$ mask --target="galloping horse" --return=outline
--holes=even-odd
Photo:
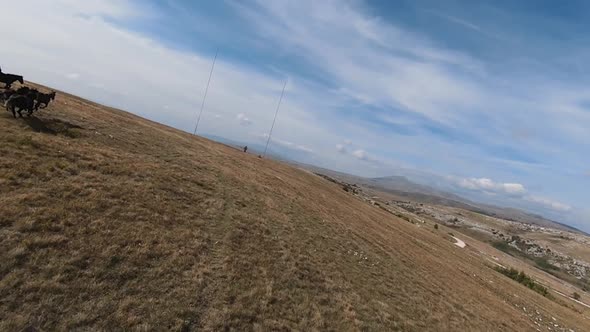
[[[24,81],[23,76],[11,74],[3,73],[0,67],[0,82],[4,83],[5,85],[5,89],[6,89],[10,88],[13,83],[17,81],[24,85]]]
[[[22,110],[27,111],[29,116],[33,113],[34,109],[34,99],[32,95],[21,95],[13,94],[6,102],[5,106],[7,110],[12,112],[14,118],[16,118],[16,114],[17,112],[21,118],[22,116]]]
[[[56,93],[55,91],[50,92],[52,93],[46,94],[39,92],[36,93],[36,101],[35,110],[37,110],[40,108],[46,108],[49,104],[51,101],[55,99]],[[42,107],[39,106],[43,104],[44,106]]]

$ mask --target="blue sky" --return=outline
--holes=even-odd
[[[1,27],[10,32],[18,25],[19,34],[8,34],[0,53],[3,71],[24,73],[26,79],[40,82],[192,132],[215,51],[220,49],[199,131],[254,145],[264,143],[284,81],[288,81],[286,94],[273,135],[272,150],[315,165],[367,176],[401,175],[479,201],[527,209],[590,231],[587,185],[590,181],[590,112],[588,20],[588,1],[364,1],[360,0],[292,1],[125,1],[25,0],[5,5]],[[45,15],[42,21],[28,14],[32,5]]]

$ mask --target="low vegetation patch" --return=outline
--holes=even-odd
[[[395,216],[408,222],[413,223],[413,221],[407,216],[400,213],[396,213],[398,214],[395,214]]]
[[[560,271],[560,268],[550,263],[546,258],[542,257],[538,257],[534,259],[535,263],[536,266],[542,270],[547,271],[545,272],[551,273],[554,271]]]
[[[530,255],[515,248],[510,245],[504,241],[495,241],[491,243],[493,247],[511,256],[524,258],[533,261],[536,267],[546,272],[558,277],[562,277],[556,273],[562,270],[559,267],[554,265],[548,261],[546,257],[537,257]]]
[[[18,143],[22,146],[28,146],[36,149],[41,147],[42,146],[29,135],[26,136],[24,136],[18,140]]]
[[[514,254],[519,254],[518,250],[517,250],[509,245],[507,242],[503,241],[495,241],[491,243],[493,247],[512,256],[516,255]]]
[[[550,297],[551,296],[548,291],[546,287],[542,286],[529,276],[524,273],[523,271],[519,271],[513,268],[505,268],[498,266],[494,268],[495,270],[516,281],[522,284],[540,294],[546,297]]]

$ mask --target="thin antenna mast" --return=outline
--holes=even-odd
[[[277,106],[272,124],[267,141],[263,156],[265,157],[267,152],[268,147],[272,134],[272,133],[281,104],[284,94],[285,90],[288,80],[286,80],[284,84],[280,98]]]
[[[207,95],[214,68],[218,54],[219,48],[217,48],[216,51],[211,68],[205,92],[199,113],[193,135],[196,135],[198,128],[201,116],[204,109],[205,102]]]

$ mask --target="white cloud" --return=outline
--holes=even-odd
[[[567,212],[571,210],[572,209],[569,205],[547,198],[538,196],[530,195],[523,198],[528,201],[533,203],[538,204],[546,208],[553,209],[551,210],[562,212]]]
[[[239,113],[236,117],[240,123],[241,125],[248,126],[252,124],[252,121],[243,113]]]
[[[350,140],[345,140],[344,143],[344,145],[348,145],[348,146],[352,145],[352,141]]]
[[[80,75],[77,73],[70,73],[65,76],[69,79],[75,80],[80,78]]]
[[[365,161],[369,159],[367,152],[361,149],[358,149],[353,152],[352,153],[353,156],[360,160],[365,160]]]
[[[303,145],[273,137],[270,142],[281,146],[289,149],[308,153],[314,153],[313,149]],[[258,136],[264,139],[268,139],[269,134],[262,134],[264,135],[260,135]]]
[[[340,153],[346,153],[347,151],[345,145],[341,144],[337,144],[336,146],[336,150]]]
[[[574,208],[565,203],[531,193],[525,186],[519,183],[506,183],[496,182],[488,178],[474,178],[464,179],[451,176],[445,176],[444,181],[460,188],[472,191],[477,192],[469,195],[470,199],[476,198],[481,202],[489,204],[509,206],[539,213],[554,219],[560,220],[569,219]],[[443,188],[443,190],[448,190],[448,188]]]
[[[514,183],[506,183],[502,184],[502,187],[505,192],[509,194],[522,194],[526,192],[526,190],[522,184]]]
[[[460,179],[457,184],[461,187],[467,189],[472,190],[483,191],[493,193],[502,193],[516,196],[525,194],[527,191],[523,185],[518,183],[497,183],[490,179],[486,178],[469,178],[467,179]]]

